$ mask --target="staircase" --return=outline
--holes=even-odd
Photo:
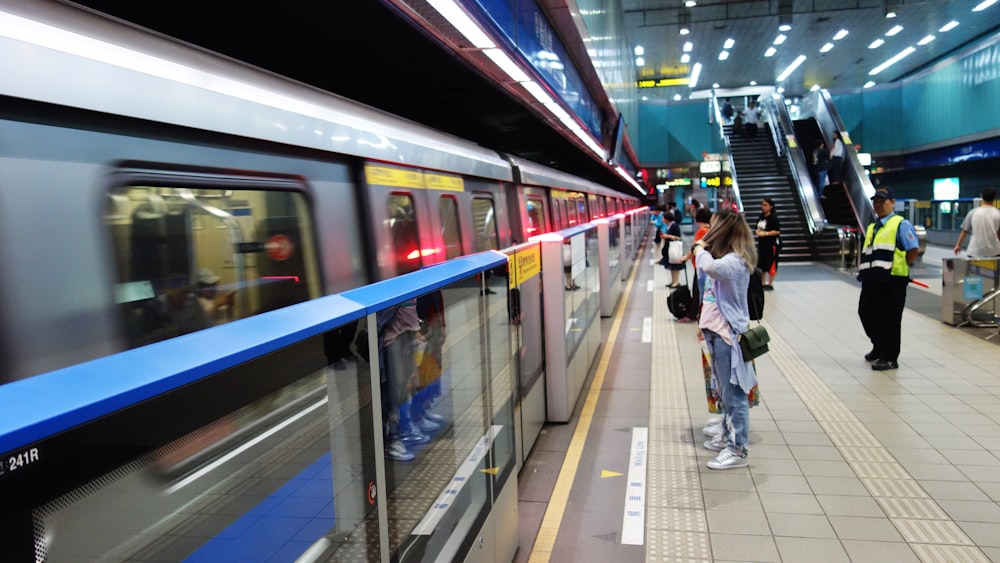
[[[753,230],[760,215],[760,201],[768,196],[775,202],[775,210],[781,225],[779,260],[788,262],[809,261],[817,258],[807,230],[805,215],[793,176],[786,158],[776,153],[768,123],[761,123],[754,138],[732,134],[731,126],[725,126],[725,131],[728,136],[733,163],[733,174],[739,187],[740,196],[747,220]]]

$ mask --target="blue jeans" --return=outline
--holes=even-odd
[[[713,374],[717,382],[724,409],[723,418],[723,434],[726,438],[728,448],[741,453],[746,451],[748,442],[749,420],[749,405],[746,392],[737,384],[730,383],[731,373],[731,346],[720,336],[711,330],[702,330],[709,349]]]

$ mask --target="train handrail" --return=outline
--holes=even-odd
[[[498,251],[487,251],[425,268],[415,272],[338,294],[323,297],[261,314],[256,316],[93,360],[0,386],[0,452],[9,452],[225,370],[333,329],[507,262],[507,257]]]

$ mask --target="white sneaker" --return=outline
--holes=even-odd
[[[721,424],[723,420],[723,417],[719,416],[720,417],[715,417],[711,418],[706,421],[706,426],[713,426]]]
[[[705,426],[702,430],[704,435],[712,437],[717,436],[723,434],[723,428],[721,422],[717,424]]]
[[[736,468],[740,468],[748,466],[748,454],[745,452],[741,454],[734,451],[726,447],[716,458],[707,462],[707,467],[711,469],[720,470]]]
[[[436,431],[440,429],[441,425],[431,420],[425,416],[425,417],[413,423],[414,427],[418,429],[421,433],[428,433]]]
[[[713,439],[709,441],[704,442],[704,447],[711,451],[721,452],[727,448],[727,441],[720,435],[713,436]]]
[[[391,442],[387,448],[385,454],[387,458],[398,461],[409,461],[414,459],[414,454],[408,450],[402,442],[396,439],[395,441]]]

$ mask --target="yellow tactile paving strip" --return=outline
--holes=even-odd
[[[926,562],[989,561],[989,559],[918,483],[840,399],[792,349],[775,330],[771,329],[770,358],[787,380],[864,485],[920,559]]]
[[[667,295],[665,270],[657,267],[654,274],[653,341],[651,350],[649,444],[646,543],[646,561],[713,561],[699,471],[699,463],[692,434],[686,388],[673,318],[664,305]]]

